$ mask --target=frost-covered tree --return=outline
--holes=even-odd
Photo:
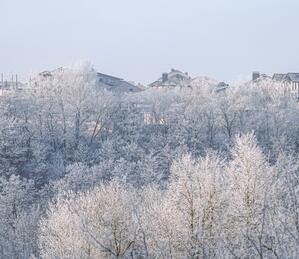
[[[226,241],[232,256],[244,257],[249,256],[262,258],[266,256],[275,256],[275,247],[268,247],[268,240],[272,238],[269,232],[269,215],[268,208],[272,200],[270,189],[272,183],[273,173],[264,156],[260,148],[258,147],[253,133],[249,133],[241,136],[236,137],[234,146],[231,153],[232,159],[229,163],[226,170],[229,181],[229,206],[227,215],[226,230],[227,234]]]
[[[270,205],[272,213],[271,216],[271,223],[273,234],[279,242],[277,244],[277,248],[276,250],[279,257],[286,257],[291,258],[297,256],[299,252],[298,248],[299,240],[299,161],[298,156],[294,156],[281,154],[274,168],[277,174],[272,189],[274,197]]]
[[[197,160],[192,159],[190,155],[184,157],[172,165],[170,185],[167,190],[163,192],[151,187],[145,191],[144,196],[143,214],[141,218],[141,226],[144,236],[146,251],[149,257],[160,258],[200,258],[205,257],[212,258],[223,253],[221,230],[223,210],[225,209],[225,187],[224,174],[221,161],[215,154],[210,154],[204,158]]]
[[[120,184],[113,182],[106,185],[104,184],[88,192],[76,195],[73,193],[66,194],[58,197],[57,201],[51,205],[46,215],[42,220],[40,224],[40,246],[42,258],[120,258],[128,257],[133,249],[136,237],[137,229],[137,225],[134,219],[134,193]]]
[[[221,250],[221,234],[220,230],[222,223],[221,217],[225,206],[225,191],[226,187],[225,178],[220,159],[215,154],[209,154],[197,161],[192,160],[190,156],[185,157],[181,160],[173,164],[172,169],[172,178],[169,193],[169,198],[176,208],[178,221],[179,231],[182,231],[182,239],[185,243],[186,256],[192,258],[208,257],[209,258],[215,257]]]
[[[36,192],[33,181],[21,180],[19,176],[11,175],[9,179],[0,178],[0,258],[28,258],[32,255],[37,253],[37,224],[40,214],[38,205],[36,199]]]

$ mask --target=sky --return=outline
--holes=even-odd
[[[205,75],[227,81],[250,75],[253,70],[270,74],[277,72],[299,72],[299,35],[298,31],[299,19],[299,0],[293,0],[25,0],[0,0],[0,72],[8,77],[13,73],[17,73],[22,80],[41,71],[54,69],[61,66],[68,66],[78,61],[89,60],[98,71],[131,80],[147,84],[157,79],[164,72],[174,68],[187,72],[194,76]]]

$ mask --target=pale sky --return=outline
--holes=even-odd
[[[250,73],[255,70],[271,74],[275,72],[299,72],[299,0],[293,0],[0,0],[0,73],[8,74],[17,73],[23,78],[33,73],[66,65],[82,60],[90,60],[98,71],[131,80],[148,83],[157,79],[163,71],[168,71],[172,67],[188,72],[192,75],[208,75],[220,80],[228,80]]]

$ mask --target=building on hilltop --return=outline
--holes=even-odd
[[[259,72],[256,71],[252,73],[252,81],[257,81],[265,79],[271,79],[271,77],[266,74],[262,74]]]
[[[276,81],[280,82],[286,87],[289,92],[291,97],[297,100],[299,100],[299,73],[295,73],[279,74],[277,73],[273,75],[272,79]]]
[[[285,92],[291,97],[297,100],[299,100],[299,73],[285,73],[287,74],[280,73],[276,73],[271,77],[268,76],[264,74],[260,74],[259,72],[253,72],[252,80],[255,81],[261,80],[267,78],[271,79],[275,82],[277,82],[281,84],[284,88]]]
[[[124,79],[109,75],[98,72],[97,71],[95,82],[99,89],[105,89],[115,94],[121,94],[133,92],[137,92],[142,91],[140,87],[124,80]],[[58,76],[66,70],[66,68],[61,67],[51,71],[45,71],[41,72],[34,78],[30,80],[31,85],[33,82],[35,85],[42,81],[51,79],[53,77]]]
[[[222,92],[224,92],[229,86],[228,84],[224,82],[220,82],[210,77],[206,76],[200,76],[193,78],[190,77],[187,72],[185,73],[175,69],[170,69],[172,70],[168,73],[163,73],[161,77],[157,80],[149,85],[149,87],[156,88],[162,88],[187,87],[191,89],[207,88],[209,91],[217,93]]]
[[[215,88],[214,91],[217,93],[224,91],[229,87],[229,84],[228,84],[224,82],[219,82]]]
[[[284,79],[285,75],[286,74],[276,73],[272,76],[272,78],[273,80],[278,81],[282,81]]]
[[[117,94],[134,92],[138,92],[142,90],[139,86],[135,85],[120,78],[113,76],[101,73],[98,72],[96,78],[96,82],[98,86],[106,89],[107,90]]]
[[[260,72],[258,72],[256,71],[252,73],[252,81],[254,81],[258,79],[259,77],[260,79]]]
[[[172,70],[168,73],[163,73],[161,77],[153,83],[149,84],[149,87],[174,87],[178,86],[183,87],[188,87],[190,86],[191,78],[186,71],[185,73],[175,69],[170,69]]]
[[[29,86],[35,85],[35,86],[39,84],[39,83],[53,78],[58,75],[64,71],[64,68],[62,67],[60,67],[56,69],[49,71],[51,70],[46,70],[39,73],[33,77],[30,77],[29,82],[28,81]]]

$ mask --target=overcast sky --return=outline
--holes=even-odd
[[[242,75],[247,75],[256,70],[267,73],[280,72],[299,72],[299,35],[298,31],[299,19],[299,0],[294,0],[0,0],[0,71],[6,74],[17,73],[24,78],[29,74],[70,64],[80,60],[90,60],[99,71],[143,83],[148,83],[158,78],[162,72],[173,67],[188,72],[192,75],[208,75],[220,80],[229,80]]]

